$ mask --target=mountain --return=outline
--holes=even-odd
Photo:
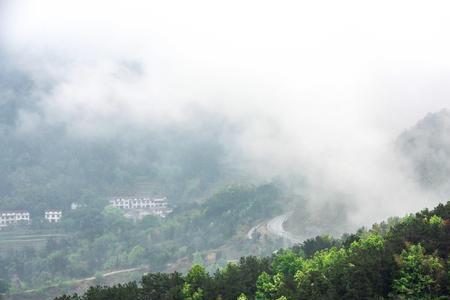
[[[444,109],[439,112],[429,114],[414,126],[401,134],[396,141],[396,145],[402,156],[406,158],[410,164],[414,174],[422,186],[430,190],[441,192],[444,195],[448,195],[450,191],[450,181],[448,180],[450,175],[450,110]]]

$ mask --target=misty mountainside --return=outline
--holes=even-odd
[[[374,299],[450,299],[450,201],[450,189],[450,110],[440,110],[450,105],[450,27],[447,4],[406,1],[282,1],[216,1],[0,0],[0,300],[28,300],[155,299],[215,300]]]
[[[393,141],[394,157],[401,162],[401,174],[406,178],[410,179],[414,186],[418,186],[420,191],[426,191],[438,198],[449,198],[450,192],[450,110],[444,109],[437,112],[429,113],[416,124],[403,132]],[[320,189],[316,187],[310,189],[306,180],[298,200],[294,202],[292,208],[292,217],[287,220],[286,227],[298,236],[306,238],[319,234],[329,234],[335,236],[351,230],[347,222],[350,215],[356,212],[350,203],[357,203],[353,194],[331,190],[326,187]],[[313,190],[313,197],[308,195]]]
[[[61,288],[61,293],[76,290],[81,281],[95,276],[98,284],[108,284],[107,279],[101,280],[101,274],[139,268],[156,272],[186,271],[193,263],[203,264],[205,269],[192,268],[207,281],[199,283],[177,273],[170,275],[154,274],[170,281],[161,284],[188,299],[198,299],[198,295],[211,293],[223,299],[234,299],[242,293],[252,299],[259,290],[259,299],[278,299],[286,288],[288,299],[297,299],[295,287],[300,277],[274,270],[271,259],[242,259],[240,264],[252,264],[244,267],[226,264],[241,256],[266,255],[287,244],[285,240],[265,232],[267,222],[277,216],[291,212],[284,228],[303,239],[325,234],[330,235],[304,241],[301,252],[294,249],[296,263],[312,267],[310,271],[291,268],[307,273],[306,282],[324,270],[314,270],[313,264],[354,263],[350,254],[352,242],[365,240],[367,233],[363,229],[354,236],[338,239],[332,238],[350,230],[349,217],[359,211],[353,206],[359,199],[348,189],[343,191],[311,179],[302,168],[279,179],[275,173],[268,181],[257,176],[259,168],[245,172],[237,137],[243,129],[238,121],[233,122],[220,114],[206,113],[194,105],[187,112],[189,122],[151,123],[127,122],[126,118],[104,118],[97,110],[94,119],[99,118],[102,125],[86,123],[83,118],[91,117],[87,111],[63,114],[67,121],[51,115],[52,105],[44,102],[55,87],[55,83],[5,63],[5,68],[0,71],[0,211],[26,210],[36,217],[29,225],[20,224],[2,229],[0,236],[0,291],[20,297],[30,291],[36,292],[54,286]],[[398,138],[396,144],[402,155],[412,166],[418,181],[426,188],[443,193],[450,190],[446,179],[450,173],[449,112],[443,111],[428,116]],[[124,195],[166,196],[174,211],[164,218],[150,216],[133,221],[125,217],[123,212],[108,205],[108,197]],[[55,225],[37,221],[46,209],[63,210],[63,219]],[[315,250],[333,246],[339,249],[322,255],[343,257],[343,261],[310,260]],[[141,293],[141,288],[131,284],[126,292],[119,287],[91,290],[85,297],[90,300],[90,293]],[[373,293],[384,296],[392,283],[383,281],[381,290],[374,288]],[[235,282],[234,271],[243,283],[230,293],[227,285]],[[256,143],[256,148],[246,154],[254,155],[263,152],[265,143]],[[372,247],[371,242],[381,243],[378,236],[354,247]],[[387,275],[394,276],[395,265],[390,255]],[[261,229],[252,239],[247,237],[248,231],[256,226]],[[270,161],[260,166],[270,175]],[[380,230],[383,237],[390,226],[384,224]],[[159,294],[148,299],[173,299]],[[333,290],[338,281],[324,283]],[[320,298],[324,295],[321,290],[310,292]],[[334,295],[343,295],[344,291],[326,291]],[[69,209],[72,203],[82,204],[75,210]],[[346,269],[346,278],[357,276]],[[274,291],[266,291],[267,285],[275,285]],[[375,278],[367,275],[365,286]],[[209,284],[214,285],[215,292],[209,291]],[[44,292],[37,299],[48,297]],[[255,284],[260,276],[263,283]],[[33,237],[31,242],[21,238]],[[254,139],[244,145],[250,147]],[[212,275],[219,268],[225,268]]]
[[[223,162],[224,145],[216,138],[222,134],[224,123],[219,119],[209,120],[203,118],[207,124],[192,124],[188,127],[183,124],[171,124],[171,126],[150,128],[135,128],[91,137],[88,131],[81,134],[72,134],[66,124],[44,120],[38,95],[42,90],[51,89],[53,83],[49,82],[43,87],[27,74],[10,67],[2,70],[0,75],[0,207],[4,210],[20,209],[38,213],[48,208],[67,209],[72,202],[103,206],[107,197],[121,195],[133,195],[137,194],[166,196],[175,204],[209,195],[211,189],[218,186],[227,180],[228,170]]]
[[[423,187],[433,191],[438,192],[447,197],[450,191],[450,111],[445,109],[435,113],[430,113],[411,128],[402,133],[397,139],[396,144],[400,152],[407,160],[410,164],[416,177]]]
[[[223,266],[226,262],[251,253],[266,255],[283,245],[278,239],[265,236],[255,241],[247,238],[246,233],[253,226],[282,213],[280,201],[287,194],[282,183],[253,183],[236,172],[239,163],[229,161],[227,141],[232,141],[236,127],[217,116],[207,116],[193,107],[191,113],[198,116],[198,122],[178,123],[155,126],[139,126],[112,124],[108,131],[92,134],[89,127],[74,131],[70,122],[58,122],[45,114],[41,94],[53,90],[53,82],[35,78],[30,74],[6,63],[0,74],[0,212],[23,210],[31,212],[31,224],[17,224],[0,228],[0,292],[21,296],[24,291],[42,289],[57,285],[62,292],[75,289],[81,284],[73,281],[113,271],[140,268],[156,271],[187,269],[193,262],[203,261],[212,269]],[[164,218],[150,216],[134,221],[125,217],[123,212],[108,205],[108,198],[112,196],[136,196],[166,196],[173,212]],[[48,223],[43,218],[43,211],[50,209],[62,210],[63,217],[59,223]],[[71,209],[71,203],[80,204],[76,210]]]
[[[135,281],[110,287],[102,286],[91,287],[84,295],[60,296],[57,300],[116,300],[156,299],[160,300],[205,299],[243,300],[248,299],[276,299],[280,300],[311,299],[449,299],[450,289],[449,273],[450,229],[450,201],[446,205],[441,204],[431,211],[427,209],[403,218],[393,218],[379,224],[374,224],[370,230],[361,229],[355,233],[336,239],[326,236],[317,236],[289,249],[282,249],[267,257],[246,256],[211,274],[200,265],[195,265],[185,274],[177,273],[151,273],[144,275],[139,282]]]
[[[296,201],[293,203],[291,216],[287,220],[284,225],[286,229],[297,235],[299,238],[304,239],[319,235],[327,234],[333,236],[338,236],[349,230],[348,216],[352,212],[346,203],[346,200],[351,199],[351,196],[336,193],[333,195],[329,195],[319,204],[311,205],[311,199],[302,199],[302,201]]]

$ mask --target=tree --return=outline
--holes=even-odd
[[[204,293],[202,288],[193,289],[189,283],[185,283],[182,290],[183,292],[184,299],[189,300],[203,300]]]
[[[399,268],[398,277],[394,279],[392,289],[396,295],[410,299],[428,299],[432,298],[432,295],[437,295],[439,291],[439,281],[443,274],[443,266],[439,258],[430,255],[426,255],[423,247],[419,244],[415,245],[409,245],[406,250],[402,251],[401,255],[397,257],[396,261]]]
[[[268,258],[260,258],[253,256],[242,257],[238,263],[230,263],[224,268],[218,271],[214,275],[214,288],[218,296],[219,296],[223,299],[236,299],[241,293],[244,294],[251,299],[254,298],[256,291],[256,283],[260,274],[263,272],[271,272],[270,261]]]
[[[84,300],[109,300],[113,299],[128,300],[134,300],[138,299],[139,294],[138,289],[136,282],[132,282],[124,284],[120,284],[110,287],[106,286],[102,287],[99,286],[95,287],[91,287],[82,298]]]
[[[277,272],[284,274],[286,276],[294,276],[297,271],[303,267],[304,261],[303,259],[290,250],[282,250],[277,253],[273,260],[272,267],[276,273]]]
[[[291,250],[280,250],[276,255],[273,260],[272,264],[272,268],[275,273],[283,274],[283,278],[284,283],[281,289],[280,293],[293,299],[297,298],[296,291],[297,284],[296,283],[294,277],[297,271],[302,269],[305,263],[305,260]]]
[[[249,299],[245,296],[246,295],[242,293],[238,296],[237,300],[247,300]]]
[[[279,273],[271,277],[270,275],[265,272],[263,272],[259,277],[256,284],[257,285],[257,289],[255,297],[256,300],[268,300],[275,299],[280,296],[281,288],[283,284],[283,275]]]
[[[210,278],[203,267],[199,265],[194,265],[185,276],[185,282],[183,288],[183,296],[188,300],[202,300],[204,295],[204,289],[203,291],[204,286],[208,285],[208,282]]]
[[[388,263],[385,258],[385,242],[382,236],[373,232],[366,237],[352,243],[348,249],[347,267],[342,270],[346,272],[336,276],[341,276],[345,284],[345,290],[342,297],[346,299],[361,299],[372,298],[380,295],[384,295],[388,288],[385,284],[385,279],[390,277],[387,271]]]
[[[184,280],[181,274],[176,272],[168,274],[162,273],[151,273],[143,276],[141,283],[142,286],[140,294],[141,295],[140,299],[145,300],[183,300],[183,295],[182,291],[184,284]]]
[[[331,247],[336,245],[335,239],[334,241],[332,237],[325,235],[323,236],[319,236],[305,240],[301,246],[301,249],[307,258],[311,257],[318,251],[331,248]]]

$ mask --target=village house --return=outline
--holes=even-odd
[[[47,210],[49,211],[45,211],[45,219],[49,221],[47,222],[54,223],[59,222],[62,216],[62,211],[58,210]]]
[[[126,211],[126,215],[129,214],[137,214],[138,218],[141,218],[146,215],[154,215],[164,217],[172,211],[168,206],[167,197],[160,198],[140,197],[117,197],[109,201],[113,207]]]
[[[12,212],[0,212],[0,227],[5,227],[11,224],[19,223],[24,223],[29,224],[30,222],[30,213],[26,211],[14,211]]]

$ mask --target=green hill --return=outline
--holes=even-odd
[[[441,204],[431,211],[427,210],[400,219],[394,218],[380,224],[374,224],[371,230],[359,230],[356,234],[346,235],[339,239],[333,239],[329,237],[316,237],[290,249],[280,250],[270,257],[242,257],[238,263],[231,263],[210,275],[201,265],[194,265],[186,274],[174,273],[151,273],[142,277],[141,281],[109,287],[104,286],[91,287],[84,295],[62,296],[56,300],[148,299],[280,299],[450,299],[449,263],[450,239],[450,201],[446,205]]]

